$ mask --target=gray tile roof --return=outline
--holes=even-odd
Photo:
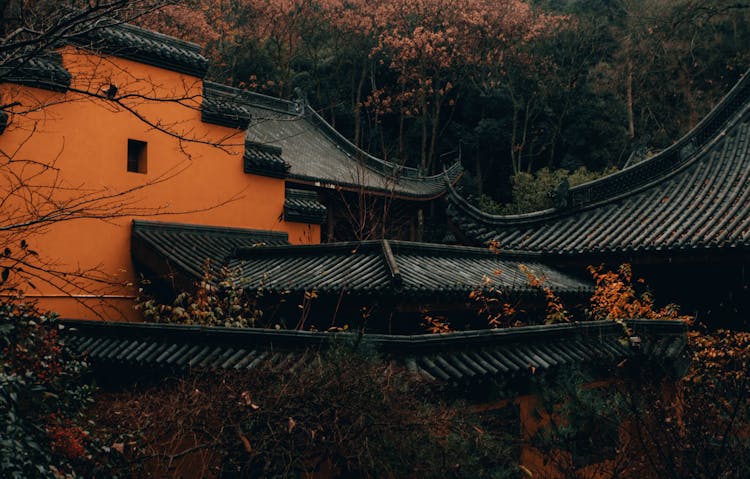
[[[243,158],[243,172],[279,178],[283,178],[287,177],[290,166],[282,157],[282,149],[276,146],[258,143],[246,140]]]
[[[470,292],[485,285],[485,277],[491,281],[485,286],[493,286],[509,292],[537,294],[538,290],[529,286],[527,277],[518,267],[523,263],[557,293],[575,294],[591,292],[592,285],[540,263],[535,255],[509,253],[497,254],[485,248],[478,248],[386,240],[306,245],[288,245],[284,233],[143,221],[135,220],[132,232],[132,256],[137,263],[148,266],[153,272],[168,275],[176,271],[192,280],[201,278],[207,260],[215,267],[227,265],[235,271],[242,286],[253,292],[261,288],[267,294],[284,294],[316,290],[320,295],[335,294],[378,296],[415,300],[421,297],[466,298]]]
[[[678,361],[684,357],[686,342],[686,325],[680,321],[634,320],[627,323],[641,341],[625,340],[621,325],[606,321],[422,335],[402,336],[367,334],[360,338],[372,345],[388,360],[395,361],[429,379],[445,383],[453,383],[522,377],[569,366],[611,367],[629,358],[639,358]],[[303,371],[314,353],[337,342],[353,342],[358,339],[355,334],[276,330],[223,328],[141,323],[119,323],[95,321],[63,321],[62,337],[66,345],[86,357],[95,366],[124,366],[173,370],[199,369],[218,370],[249,370],[262,365],[285,371]]]
[[[76,43],[90,50],[148,64],[202,78],[208,69],[208,60],[202,56],[200,45],[177,39],[173,37],[110,19],[105,18],[98,21],[92,26],[72,39]]]
[[[256,149],[259,144],[280,149],[279,158],[289,165],[288,177],[290,181],[321,187],[343,188],[357,191],[361,189],[386,195],[417,199],[430,199],[443,195],[447,190],[447,182],[456,182],[463,171],[459,161],[450,166],[444,174],[425,176],[413,168],[403,167],[374,157],[357,148],[320,117],[314,110],[300,102],[293,102],[205,82],[204,89],[204,120],[219,123],[240,118],[244,121],[248,113],[252,119],[247,134],[248,150]]]
[[[204,80],[203,85],[203,94],[201,111],[202,119],[205,122],[221,125],[244,130],[249,126],[252,118],[252,114],[249,108],[244,105],[240,97],[242,93],[240,90],[224,85]]]
[[[284,221],[307,223],[310,224],[321,224],[325,222],[327,217],[327,208],[318,201],[318,194],[314,191],[286,188],[285,192],[284,213]]]
[[[22,53],[11,59],[0,61],[0,82],[9,82],[54,91],[64,92],[69,88],[72,75],[63,67],[61,55],[56,52],[38,52],[30,50],[28,54]]]
[[[202,277],[207,260],[212,266],[217,267],[225,264],[225,260],[237,247],[251,247],[263,244],[284,244],[288,243],[286,233],[236,228],[217,227],[175,223],[134,220],[132,226],[131,251],[134,259],[139,263],[164,268],[169,271],[175,270],[194,279]]]
[[[512,216],[489,215],[476,209],[453,190],[449,196],[449,217],[466,238],[477,244],[497,240],[499,247],[564,255],[588,255],[593,254],[683,252],[720,249],[726,251],[750,248],[750,75],[746,75],[706,118],[675,144],[658,155],[605,178],[569,189],[566,208]]]
[[[272,246],[257,248],[239,248],[228,265],[237,271],[244,287],[252,291],[262,288],[265,292],[296,293],[314,290],[320,295],[352,295],[381,296],[415,301],[421,298],[467,298],[472,290],[492,286],[507,292],[538,294],[538,289],[529,286],[527,275],[518,268],[523,263],[539,277],[545,278],[545,284],[558,293],[583,293],[591,290],[591,284],[567,275],[542,264],[531,255],[495,254],[487,249],[409,242],[381,240],[313,245]],[[485,277],[492,282],[485,284]]]

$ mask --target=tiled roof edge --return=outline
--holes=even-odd
[[[302,190],[290,188],[285,188],[284,217],[285,221],[306,223],[311,224],[322,224],[327,219],[327,208],[319,202],[317,193],[313,191]]]
[[[281,113],[302,117],[305,110],[301,102],[287,100],[256,92],[248,91],[243,91],[242,99],[252,106]]]
[[[95,332],[102,335],[120,338],[131,336],[144,336],[170,338],[182,338],[199,337],[208,342],[226,341],[249,345],[256,344],[298,348],[320,346],[336,339],[354,340],[361,336],[386,352],[394,352],[405,355],[415,351],[446,348],[454,345],[475,346],[489,344],[506,344],[557,340],[569,337],[615,337],[624,335],[622,326],[614,321],[597,321],[465,331],[440,334],[402,335],[366,334],[339,332],[335,333],[271,329],[211,327],[157,323],[137,323],[63,319],[60,323],[69,330]],[[642,336],[686,336],[687,324],[677,320],[626,320],[626,325]]]
[[[138,265],[155,274],[168,276],[176,282],[177,289],[191,288],[195,280],[203,277],[207,266],[211,269],[223,266],[231,253],[236,240],[243,240],[251,237],[252,241],[260,244],[269,243],[288,242],[288,234],[283,232],[242,228],[139,220],[132,220],[130,249],[132,258]],[[213,242],[231,242],[221,253],[212,254],[204,249],[205,245],[200,244],[199,238]],[[183,253],[175,253],[175,248]],[[178,275],[171,274],[176,270]]]
[[[247,173],[277,178],[287,178],[290,166],[281,156],[282,152],[280,147],[246,140],[243,158],[243,171]]]
[[[221,234],[252,235],[261,237],[264,236],[275,239],[288,239],[288,234],[284,232],[232,227],[204,225],[188,223],[167,222],[133,219],[132,224],[134,232],[144,229],[171,229],[177,231],[184,231],[186,230],[200,232],[212,232]]]
[[[202,56],[200,45],[182,40],[160,33],[110,19],[101,19],[90,28],[81,34],[72,38],[73,42],[83,48],[155,66],[201,78],[205,76],[209,63],[207,59]]]
[[[456,161],[442,173],[415,179],[413,178],[401,178],[394,182],[390,188],[382,188],[362,185],[351,182],[337,181],[332,184],[330,180],[304,175],[296,174],[292,172],[287,176],[291,180],[298,180],[300,183],[318,187],[342,188],[340,189],[356,192],[360,192],[364,191],[394,198],[402,198],[427,201],[443,196],[449,189],[448,185],[452,185],[456,183],[463,173],[463,167],[460,161]],[[399,184],[400,181],[422,182],[439,181],[442,179],[442,184],[447,185],[437,190],[425,193],[420,193],[410,192]]]
[[[0,82],[8,82],[58,92],[66,92],[70,86],[71,74],[64,68],[61,55],[57,52],[50,51],[22,56],[17,61],[11,61],[0,67]]]
[[[201,119],[205,122],[243,130],[247,129],[252,119],[252,115],[242,100],[243,96],[243,91],[233,87],[203,80],[203,98],[201,106]]]

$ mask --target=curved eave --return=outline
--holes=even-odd
[[[464,214],[486,225],[501,227],[531,226],[557,220],[630,197],[656,186],[669,180],[697,162],[703,161],[712,148],[723,139],[729,129],[741,121],[750,111],[750,71],[748,71],[724,98],[692,129],[673,145],[656,155],[642,162],[607,176],[571,188],[568,197],[569,207],[560,209],[554,208],[516,215],[494,215],[482,211],[472,205],[451,187],[450,202]]]
[[[684,258],[745,256],[750,247],[750,128],[750,115],[743,114],[702,157],[701,161],[692,162],[659,184],[606,203],[563,213],[555,212],[532,221],[511,221],[481,213],[453,191],[448,213],[455,226],[470,240],[478,242],[494,241],[503,247],[540,252],[562,256],[614,256],[624,258],[637,256],[639,261],[649,259]]]
[[[463,168],[459,160],[449,167],[444,173],[407,180],[414,183],[421,182],[427,183],[432,182],[441,183],[445,186],[436,191],[428,193],[420,193],[408,190],[399,184],[400,178],[387,179],[393,182],[393,188],[384,188],[362,185],[350,182],[333,181],[329,179],[297,174],[290,172],[287,179],[290,182],[319,188],[341,190],[356,193],[366,193],[371,195],[395,199],[408,200],[430,201],[442,197],[456,184],[463,174]]]
[[[363,162],[370,170],[387,177],[396,177],[389,172],[397,172],[398,178],[421,179],[433,178],[439,176],[427,177],[422,176],[417,168],[407,167],[378,158],[371,155],[355,145],[334,128],[313,109],[307,105],[305,112],[315,126],[343,151]]]
[[[548,209],[524,214],[510,215],[494,215],[483,211],[473,205],[467,200],[454,188],[454,183],[449,186],[449,192],[448,196],[450,204],[449,208],[457,208],[460,213],[484,224],[495,226],[511,226],[532,224],[546,222],[552,219],[563,216],[568,212],[563,213],[553,209]]]
[[[254,109],[267,111],[281,115],[277,120],[282,122],[290,120],[301,121],[310,129],[306,132],[296,131],[280,138],[261,131],[255,131],[252,123],[248,131],[261,136],[260,142],[281,147],[283,152],[281,156],[292,166],[287,177],[290,182],[318,188],[335,189],[400,199],[429,201],[443,196],[447,191],[445,173],[425,177],[419,169],[404,166],[372,156],[355,145],[335,129],[312,108],[303,101],[289,101],[253,92],[243,92],[240,99]],[[306,167],[299,168],[298,166],[312,160],[293,157],[286,157],[295,149],[283,144],[287,139],[312,134],[314,138],[309,139],[331,147],[327,153],[336,155],[337,160],[330,160],[323,157],[311,161],[318,161],[336,171],[335,163],[342,161],[351,165],[351,170],[361,168],[366,174],[361,183],[356,179],[342,180],[342,176],[331,172],[326,168],[320,171]],[[453,184],[459,179],[463,171],[459,159],[447,169],[448,181]],[[255,118],[262,118],[263,114],[256,111]],[[266,125],[260,128],[270,128]],[[326,161],[333,161],[330,165]]]
[[[748,70],[734,86],[698,124],[671,146],[650,158],[613,174],[570,188],[570,200],[573,207],[594,207],[641,191],[668,179],[699,159],[716,143],[723,137],[729,127],[738,122],[748,109],[748,98],[750,98],[750,70]]]

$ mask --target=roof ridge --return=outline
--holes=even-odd
[[[380,239],[383,257],[391,278],[393,287],[397,288],[401,287],[403,281],[397,261],[387,239]]]
[[[416,251],[422,254],[429,253],[450,253],[460,255],[474,256],[478,255],[487,256],[494,256],[501,260],[520,260],[522,259],[537,260],[541,259],[541,253],[528,251],[516,250],[506,250],[492,251],[486,247],[469,246],[461,245],[450,245],[439,243],[420,242],[399,240],[389,240],[392,249],[398,252],[401,250],[412,251]]]
[[[204,80],[204,88],[214,93],[220,94],[245,103],[250,106],[292,115],[300,116],[304,113],[300,103],[235,87],[228,85],[208,80]]]
[[[355,254],[361,250],[369,250],[382,247],[380,240],[368,240],[364,241],[354,241],[327,243],[312,244],[282,245],[271,245],[255,248],[237,248],[233,257],[237,259],[244,259],[259,255],[266,256],[270,254],[286,254],[295,253],[301,255],[319,252],[329,252],[348,251],[352,254]]]
[[[202,79],[208,70],[209,62],[201,53],[201,45],[131,24],[124,21],[103,17],[92,23],[90,28],[71,37],[70,41],[81,47],[106,54],[155,66],[197,77]]]
[[[442,177],[448,183],[452,184],[456,182],[463,173],[463,167],[458,160],[447,171],[431,176],[426,176],[418,178],[396,178],[390,188],[373,186],[364,186],[364,190],[368,192],[374,192],[393,199],[415,199],[425,201],[441,197],[448,191],[448,187],[429,193],[415,193],[399,190],[397,186],[399,182],[425,183],[426,184],[435,181]],[[325,186],[323,187],[338,188],[345,190],[359,192],[363,189],[363,185],[352,182],[342,181],[333,181],[326,179],[321,180],[319,177],[296,173],[293,170],[288,173],[287,177],[296,183],[301,184],[305,184],[316,187]],[[384,174],[368,167],[367,169],[378,175]]]
[[[572,335],[622,335],[622,326],[614,321],[601,320],[597,321],[586,321],[548,325],[544,324],[507,328],[500,328],[411,335],[365,334],[366,338],[378,345],[390,345],[415,348],[440,347],[453,343],[464,343],[473,344],[494,341],[509,343],[531,340],[547,340],[553,336],[566,337]],[[120,337],[124,334],[133,333],[146,333],[150,336],[204,336],[208,339],[219,340],[230,337],[243,340],[243,344],[249,344],[254,341],[271,343],[274,339],[292,343],[319,343],[323,340],[356,336],[360,333],[265,329],[261,328],[236,328],[160,323],[106,321],[93,321],[69,319],[62,319],[61,322],[68,331],[99,331]],[[688,329],[686,323],[679,320],[634,320],[625,320],[625,323],[641,334],[684,335]]]
[[[252,234],[253,235],[283,238],[287,238],[288,234],[286,232],[235,227],[194,224],[190,223],[168,222],[154,221],[150,220],[132,219],[133,232],[137,232],[146,229],[154,229],[198,232],[196,233],[244,235]]]
[[[109,25],[104,25],[101,27],[115,27],[125,29],[144,37],[147,37],[156,41],[166,42],[183,47],[187,49],[192,50],[200,55],[202,48],[200,44],[168,35],[158,31],[146,28],[124,21],[119,21],[115,20]],[[103,19],[100,19],[98,22],[103,22]]]
[[[380,248],[384,255],[389,255],[395,259],[398,254],[403,251],[416,251],[422,253],[450,253],[468,256],[489,256],[496,257],[500,260],[520,260],[527,259],[537,261],[541,259],[541,253],[515,250],[510,250],[494,252],[484,247],[467,246],[397,240],[380,239],[382,240],[369,240],[297,245],[292,244],[282,245],[269,245],[253,248],[237,248],[235,258],[241,258],[249,256],[276,254],[287,254],[294,252],[301,254],[309,254],[319,252],[351,251],[358,252],[362,249],[370,250],[376,248]],[[398,270],[397,262],[394,269]]]

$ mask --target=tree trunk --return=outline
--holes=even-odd
[[[426,107],[426,102],[423,98],[421,102],[422,118],[422,130],[420,152],[420,165],[425,172],[427,168],[427,131],[428,113]]]
[[[367,71],[367,60],[363,60],[359,81],[356,89],[354,109],[354,144],[359,147],[361,146],[361,112],[362,108],[361,103],[363,89]]]
[[[522,152],[526,149],[527,137],[528,133],[531,114],[530,112],[531,106],[531,100],[526,105],[524,112],[524,122],[523,127],[521,147],[519,153],[519,158],[521,158]],[[526,170],[527,173],[531,173],[532,167],[532,160],[533,162],[532,152],[529,152]]]
[[[631,141],[635,138],[634,116],[633,103],[633,60],[628,52],[627,67],[627,75],[626,79],[628,120],[628,127],[629,137]]]
[[[440,101],[436,98],[434,109],[434,116],[433,116],[429,149],[427,161],[427,168],[426,172],[429,174],[432,169],[433,169],[436,149],[437,136],[439,131],[440,113]]]
[[[405,153],[405,141],[404,136],[405,116],[402,107],[400,110],[398,137],[399,147],[399,156],[398,158],[402,164],[406,164],[407,159]]]
[[[517,175],[520,171],[520,154],[517,147],[519,114],[520,108],[517,100],[511,89],[510,94],[511,102],[513,107],[512,116],[511,141],[510,150],[511,161],[513,170],[513,176]]]
[[[483,183],[481,159],[482,154],[478,151],[475,157],[476,173],[476,180],[477,188],[479,195],[483,195]]]

